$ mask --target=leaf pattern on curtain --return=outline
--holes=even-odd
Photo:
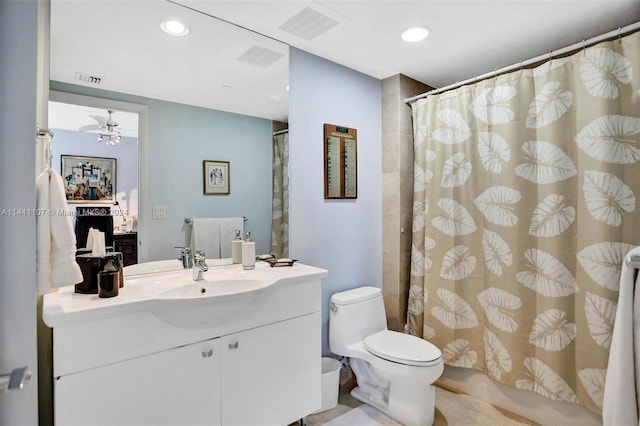
[[[527,270],[516,273],[516,280],[521,284],[544,296],[551,297],[562,297],[577,292],[577,284],[575,278],[567,268],[556,258],[543,250],[537,249],[528,249],[524,252],[524,256],[527,262],[526,265]]]
[[[566,200],[564,196],[557,194],[552,194],[547,197],[535,208],[529,229],[529,234],[536,237],[552,237],[560,234],[566,230],[575,220],[576,216],[576,211],[574,207],[566,205]]]
[[[525,366],[531,378],[517,380],[515,384],[516,388],[533,391],[541,394],[555,400],[573,402],[577,401],[575,393],[567,383],[552,369],[547,365],[538,359],[533,357],[525,359]]]
[[[640,148],[638,140],[638,134],[640,134],[640,118],[617,115],[606,115],[598,118],[587,124],[576,136],[576,140],[581,149],[589,155],[598,160],[610,163],[621,164],[629,164],[637,162],[640,158]]]
[[[484,340],[485,357],[487,366],[487,372],[489,376],[496,379],[500,379],[504,375],[511,371],[512,367],[512,360],[506,348],[496,335],[486,328],[485,327],[483,336]]]
[[[622,263],[627,253],[634,247],[633,245],[619,242],[604,242],[594,244],[586,247],[577,253],[577,258],[584,270],[596,284],[610,290],[619,291],[619,281]]]
[[[633,71],[631,63],[628,59],[611,49],[605,48],[593,48],[586,51],[580,60],[580,72],[585,86],[591,95],[609,99],[615,99],[619,96],[620,88],[623,84],[629,84],[633,76]]]
[[[505,164],[508,163],[511,158],[511,151],[508,144],[498,133],[492,132],[478,132],[478,150],[483,165],[486,170],[496,174],[501,173]]]
[[[274,135],[273,146],[272,183],[272,222],[271,253],[277,257],[288,257],[288,186],[288,156],[288,132]]]
[[[477,352],[471,349],[470,342],[464,339],[458,339],[445,346],[442,350],[443,358],[447,364],[459,367],[470,368],[474,367],[477,362]]]
[[[486,265],[490,271],[499,276],[503,275],[503,270],[512,264],[513,260],[511,249],[498,233],[484,229],[482,242]]]
[[[474,200],[476,206],[484,216],[486,220],[494,224],[509,227],[515,226],[518,222],[518,218],[514,211],[513,205],[517,203],[521,200],[521,193],[515,189],[503,186],[494,186],[487,189]]]
[[[494,124],[507,123],[514,119],[515,114],[510,105],[510,100],[515,97],[517,90],[512,86],[498,86],[484,90],[469,106],[470,109],[477,118],[488,124]]]
[[[522,306],[522,300],[518,297],[504,290],[495,287],[491,287],[478,293],[477,297],[481,305],[485,312],[487,319],[491,325],[503,331],[512,333],[518,330],[518,324],[516,318],[516,313]]]
[[[622,217],[625,212],[629,213],[634,211],[636,202],[635,196],[630,187],[625,184],[621,179],[614,175],[609,173],[587,170],[584,174],[584,181],[583,190],[588,210],[595,219],[605,223],[616,227],[622,225]]]
[[[573,94],[569,91],[562,91],[560,82],[552,81],[544,85],[541,90],[530,104],[526,123],[526,127],[531,128],[539,128],[555,122],[567,112],[571,106],[573,101]]]
[[[515,167],[515,174],[518,176],[534,183],[543,184],[547,184],[565,180],[577,175],[577,170],[572,160],[567,154],[554,144],[546,141],[529,141],[524,143],[522,148],[525,155],[526,162]]]
[[[628,251],[640,244],[640,215],[636,206],[640,187],[640,31],[617,40],[603,42],[568,57],[551,60],[535,68],[502,75],[419,100],[412,105],[414,124],[414,198],[410,287],[407,332],[429,340],[441,349],[447,365],[480,370],[499,382],[557,400],[577,403],[601,414],[603,390],[617,304],[621,266]]]

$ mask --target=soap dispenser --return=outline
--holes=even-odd
[[[251,241],[251,231],[246,231],[245,235],[245,239],[242,243],[242,259],[243,269],[248,270],[255,268],[255,242]]]
[[[241,234],[241,230],[235,230],[235,236],[234,241],[233,239],[231,243],[232,263],[237,264],[242,263],[242,246],[243,242]]]

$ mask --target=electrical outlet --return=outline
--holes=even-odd
[[[161,207],[154,206],[153,208],[152,219],[165,219],[166,217],[166,207],[163,206]]]

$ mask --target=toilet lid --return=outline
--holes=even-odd
[[[440,362],[441,352],[436,346],[418,337],[389,330],[384,330],[369,336],[364,339],[364,346],[367,351],[381,358],[391,361],[403,364],[421,366],[433,365]]]

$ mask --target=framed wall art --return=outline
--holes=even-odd
[[[66,155],[61,155],[61,175],[63,179],[65,193],[68,203],[106,203],[111,204],[115,200],[116,188],[116,158],[89,157]]]
[[[357,198],[357,130],[352,128],[343,127],[330,124],[324,124],[324,199],[353,199]]]
[[[228,161],[223,161],[203,160],[203,173],[204,195],[228,195],[230,192],[230,165]]]

